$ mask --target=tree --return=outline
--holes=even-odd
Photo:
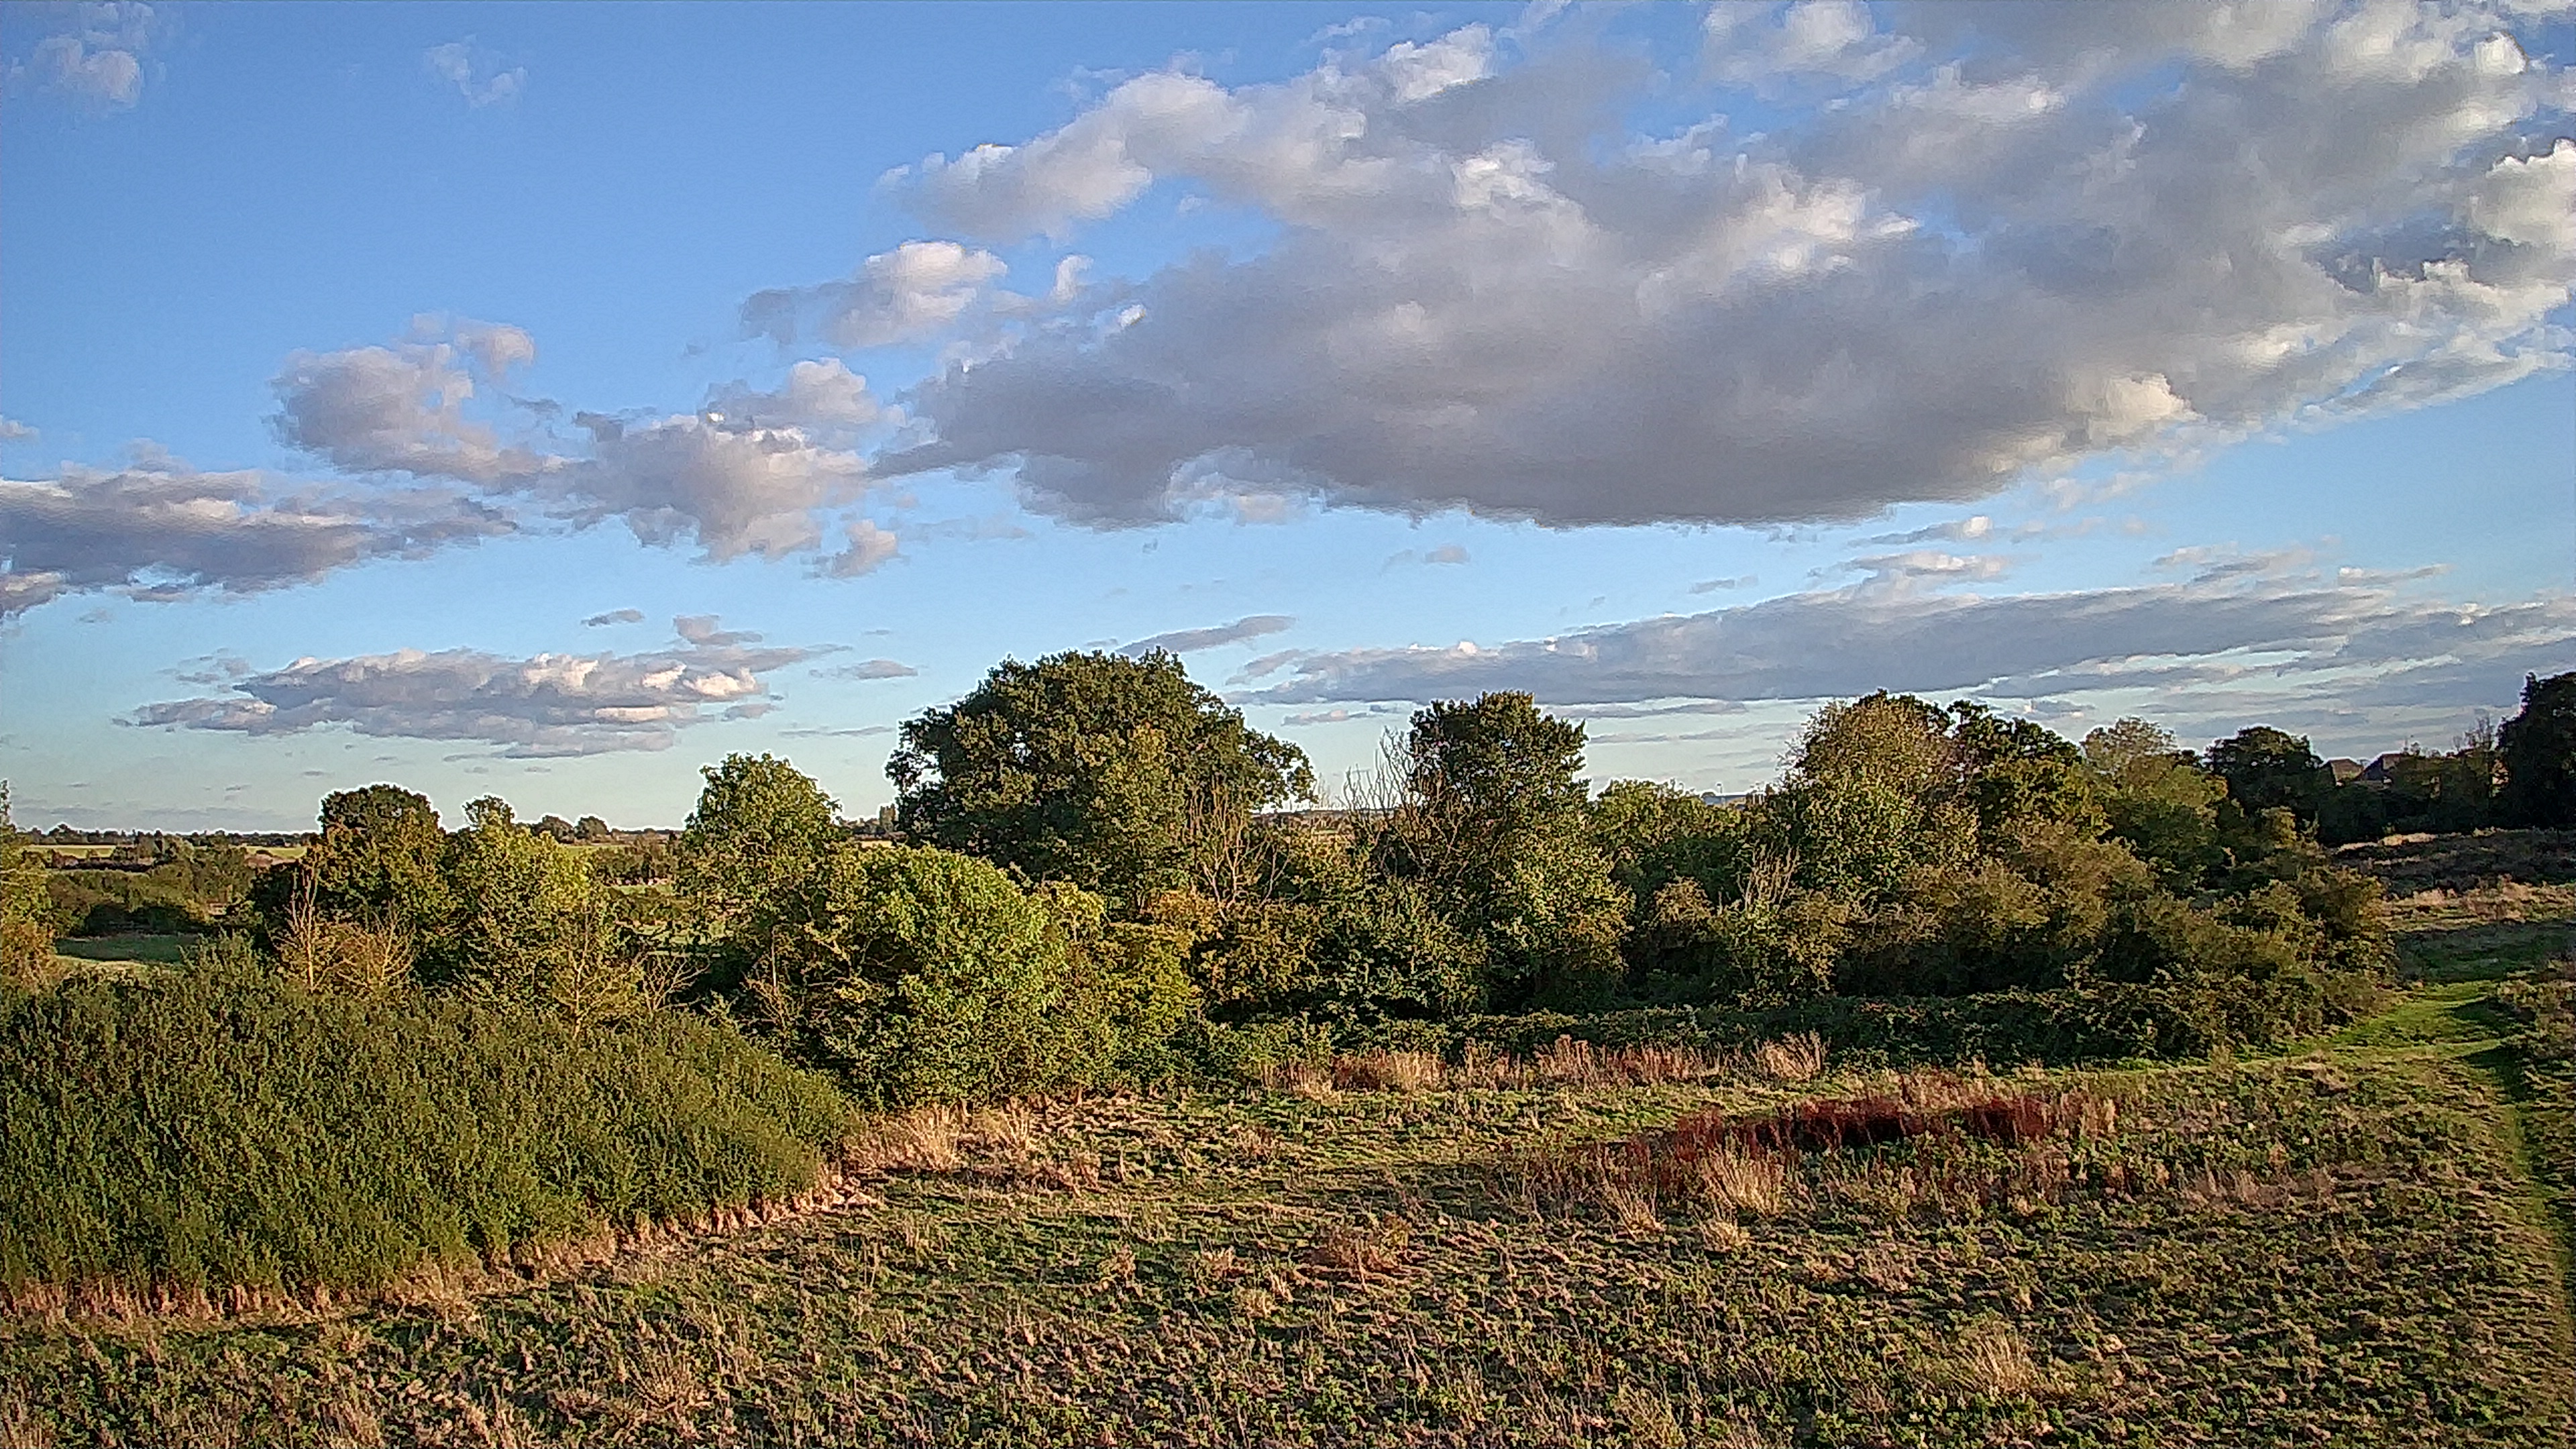
[[[417,935],[432,936],[443,930],[452,906],[440,866],[445,839],[438,814],[425,796],[386,783],[324,796],[319,813],[321,835],[295,870],[266,871],[255,887],[254,899],[272,925],[282,922],[289,904],[302,898],[323,918],[360,922]]]
[[[16,984],[32,984],[52,967],[55,936],[46,923],[48,908],[44,867],[26,847],[11,820],[8,783],[0,780],[0,981]]]
[[[1011,867],[1031,881],[1060,880],[1104,894],[1130,913],[1159,892],[1193,886],[1228,896],[1254,811],[1313,795],[1312,772],[1301,749],[1247,727],[1241,714],[1189,680],[1179,658],[1158,650],[1141,658],[1094,653],[1062,653],[1028,664],[1006,659],[967,697],[907,721],[887,773],[899,789],[899,822],[910,837]]]
[[[736,753],[701,771],[705,781],[697,808],[686,821],[676,849],[677,892],[697,909],[710,936],[736,957],[735,970],[769,950],[788,898],[799,889],[845,832],[836,819],[836,804],[817,783],[785,761],[764,753],[756,757]]]
[[[527,1004],[561,1003],[576,995],[586,1009],[597,982],[574,979],[597,974],[608,928],[606,893],[576,854],[563,850],[553,838],[518,824],[506,802],[487,796],[467,805],[468,827],[450,838],[445,864],[454,905],[453,926],[438,953],[446,980],[481,994]]]
[[[2181,748],[2171,732],[2134,717],[2088,733],[2083,744],[2084,759],[2095,775],[2109,829],[2175,889],[2190,890],[2223,864],[2217,806],[2226,796],[2226,784],[2201,770],[2194,756]]]
[[[2212,745],[2207,755],[2208,769],[2226,783],[2230,796],[2250,817],[2272,808],[2288,809],[2301,823],[2313,823],[2326,781],[2323,762],[2314,754],[2307,739],[2265,726],[2252,726]]]
[[[970,1100],[1019,1094],[1100,1076],[1124,1045],[1121,1028],[1169,1030],[1190,994],[1175,959],[1166,961],[1145,994],[1166,997],[1167,1006],[1135,1006],[1136,982],[1117,980],[1102,954],[1081,949],[1102,928],[1098,899],[1064,886],[1026,893],[990,863],[931,847],[832,849],[797,890],[777,949],[748,979],[746,997],[753,1017],[778,1033],[791,1057],[837,1073],[854,1095],[884,1103]]]
[[[1584,726],[1545,715],[1526,692],[1495,692],[1469,703],[1440,701],[1416,713],[1401,752],[1408,800],[1386,836],[1394,867],[1421,880],[1431,904],[1459,928],[1485,941],[1489,984],[1509,1007],[1540,1000],[1569,1004],[1615,985],[1623,968],[1617,952],[1632,898],[1611,880],[1611,861],[1590,837],[1587,783],[1577,777],[1583,763]]]
[[[2496,752],[2505,775],[2502,804],[2507,818],[2518,824],[2555,827],[2576,826],[2576,671],[2545,678],[2527,674],[2520,711],[2504,723],[2497,735]]]

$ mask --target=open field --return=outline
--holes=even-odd
[[[178,934],[147,934],[135,933],[82,938],[59,938],[55,944],[56,956],[82,963],[118,963],[164,965],[177,964],[188,945],[202,941],[204,937]]]
[[[1274,1091],[1061,1103],[905,1119],[862,1148],[874,1203],[647,1252],[515,1290],[311,1320],[220,1325],[16,1323],[1,1346],[0,1433],[10,1442],[1147,1442],[2108,1443],[2542,1443],[2576,1433],[2565,1255],[2490,991],[2562,949],[2576,891],[2510,889],[2404,902],[2395,910],[2418,986],[2376,1019],[2281,1059],[2122,1071],[1782,1079],[1734,1062],[1643,1085],[1575,1064],[1553,1072],[1361,1071],[1412,1091],[1297,1081]],[[1884,1091],[2081,1093],[2111,1104],[2107,1120],[2019,1147],[1948,1137],[1800,1157],[1710,1194],[1656,1200],[1584,1173],[1574,1145],[1630,1138],[1700,1110],[1755,1114],[1797,1097]]]

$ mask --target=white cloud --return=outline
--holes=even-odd
[[[1004,467],[1033,507],[1077,522],[1118,526],[1182,516],[1211,487],[1418,514],[1453,507],[1559,525],[1861,518],[1895,501],[1968,499],[2105,454],[2176,449],[2462,395],[2568,363],[2566,337],[2549,322],[2576,276],[2576,148],[2566,144],[2566,73],[2512,45],[2509,6],[2008,6],[1875,12],[1828,2],[1748,15],[1718,7],[1745,85],[1839,86],[1834,104],[1791,109],[1763,133],[1735,136],[1717,115],[1668,137],[1609,129],[1653,80],[1576,34],[1512,61],[1472,32],[1371,60],[1336,57],[1288,83],[1230,87],[1175,69],[1132,78],[1047,136],[930,161],[890,179],[926,216],[973,236],[1067,233],[1169,182],[1269,216],[1279,239],[1255,256],[1196,256],[1140,280],[1083,287],[1051,324],[993,338],[910,397],[917,436],[879,460],[882,471]]]
[[[645,616],[640,610],[632,608],[621,608],[585,618],[582,622],[585,627],[598,627],[642,622]]]
[[[941,334],[992,292],[992,284],[1007,272],[1006,265],[992,253],[950,241],[910,241],[892,251],[867,258],[853,279],[808,288],[767,290],[756,294],[743,305],[745,330],[789,344],[808,329],[841,347],[864,348],[924,339]],[[1080,271],[1058,268],[1058,291],[1070,292]]]
[[[129,109],[140,101],[146,78],[143,56],[168,27],[150,5],[127,0],[104,0],[98,3],[54,7],[71,21],[37,42],[25,64],[11,66],[12,80],[25,79],[42,89],[64,97],[83,109],[98,112]]]
[[[540,654],[523,660],[465,648],[428,652],[415,649],[341,659],[302,658],[280,669],[243,674],[221,694],[141,706],[124,722],[135,726],[184,728],[272,736],[344,724],[362,736],[488,742],[507,757],[534,758],[667,748],[682,728],[706,721],[712,709],[729,718],[755,717],[769,705],[761,675],[813,657],[813,649],[757,646],[757,634],[720,631],[709,616],[676,620],[683,641],[674,648],[637,654]]]
[[[1229,624],[1163,633],[1122,646],[1119,653],[1140,657],[1158,650],[1176,654],[1190,653],[1229,645],[1285,631],[1295,624],[1294,617],[1281,615],[1257,615],[1243,617]]]
[[[112,589],[147,598],[172,598],[203,591],[246,593],[308,582],[336,569],[379,557],[417,557],[439,548],[513,530],[509,514],[437,487],[337,488],[283,486],[256,472],[205,473],[156,457],[138,466],[109,471],[70,468],[54,479],[0,482],[0,613],[16,613],[66,593]]]
[[[432,76],[455,86],[469,106],[476,109],[515,101],[524,91],[528,77],[524,65],[503,70],[469,38],[465,40],[432,46],[423,53],[423,69]]]
[[[32,441],[40,435],[37,429],[13,419],[0,416],[0,442],[9,442]]]
[[[838,578],[858,577],[869,573],[895,557],[900,549],[898,536],[867,519],[856,519],[845,526],[846,548],[821,560],[818,566],[823,575]]]

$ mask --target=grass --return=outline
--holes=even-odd
[[[824,1149],[845,1135],[846,1107],[829,1085],[706,1020],[666,1012],[586,1031],[546,1016],[401,996],[357,1000],[313,995],[271,980],[191,971],[80,977],[46,991],[0,994],[0,1307],[22,1311],[207,1311],[399,1290],[419,1276],[540,1264],[615,1232],[793,1198],[817,1186]]]
[[[2076,1071],[1855,1071],[1793,1043],[1764,1058],[1558,1048],[1523,1060],[1447,1063],[1389,1050],[1282,1077],[1273,1089],[923,1111],[875,1123],[846,1157],[880,1202],[656,1246],[545,1281],[459,1299],[277,1321],[109,1326],[25,1317],[0,1328],[0,1443],[983,1442],[1857,1444],[2538,1444],[2576,1439],[2576,1343],[2543,1136],[2548,1094],[2524,1079],[2496,992],[2560,951],[2576,901],[2488,887],[2397,906],[2411,988],[2375,1019],[2269,1060]],[[1863,1149],[1718,1152],[1702,1187],[1621,1172],[1604,1144],[1655,1143],[1686,1120],[1762,1121],[1795,1104],[1872,1098],[1945,1122],[1986,1100],[2047,1102],[2045,1128],[2015,1140],[1933,1131]]]
[[[181,934],[143,934],[137,933],[85,938],[61,938],[55,944],[56,955],[85,963],[122,963],[142,965],[177,965],[187,947],[203,942],[203,937]]]

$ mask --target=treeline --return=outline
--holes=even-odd
[[[2150,723],[2127,719],[2075,741],[1976,705],[1881,694],[1827,708],[1807,723],[1776,785],[1729,806],[1656,784],[1583,780],[1584,729],[1511,692],[1431,705],[1389,743],[1376,778],[1349,809],[1288,810],[1315,795],[1308,761],[1189,680],[1177,658],[1070,654],[1000,666],[968,697],[907,722],[893,762],[903,845],[870,839],[785,760],[737,756],[709,769],[699,805],[654,872],[569,850],[486,798],[450,833],[423,797],[386,785],[329,796],[305,858],[259,876],[245,911],[264,957],[311,989],[363,993],[415,989],[600,1021],[631,1017],[671,1000],[734,1022],[869,1101],[954,1099],[1196,1071],[1313,1042],[1522,1013],[1654,1008],[1833,1016],[1850,997],[1967,1000],[2010,1015],[2092,1023],[2072,1039],[2137,1051],[2182,1052],[2315,1030],[2368,994],[2389,959],[2371,881],[2333,866],[2318,837],[2337,788],[2301,739],[2255,727],[2196,754]],[[2563,805],[2569,684],[2541,680],[2492,746],[2491,797],[2539,819]],[[619,888],[620,878],[666,870],[668,889]]]

